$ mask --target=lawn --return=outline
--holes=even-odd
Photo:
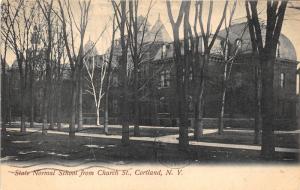
[[[39,132],[29,132],[22,134],[17,131],[9,131],[2,136],[1,161],[5,163],[14,162],[26,162],[50,163],[91,162],[120,163],[126,163],[130,162],[139,163],[188,163],[192,164],[205,163],[253,163],[264,162],[260,157],[260,151],[237,149],[192,145],[185,151],[178,150],[178,145],[173,143],[162,143],[153,138],[153,141],[147,141],[142,138],[138,140],[131,140],[129,146],[123,146],[120,140],[111,138],[101,137],[88,137],[80,136],[70,139],[67,134],[51,134],[43,135]],[[250,133],[231,131],[227,131],[222,137],[213,132],[204,135],[200,140],[204,142],[214,142],[240,144],[252,144],[253,138]],[[141,128],[141,136],[153,137],[160,136],[178,134],[178,130],[173,128],[158,128],[154,129],[150,128]],[[279,146],[288,147],[296,147],[297,141],[300,135],[286,134],[281,134],[276,137]],[[298,162],[298,155],[294,153],[281,153],[277,152],[276,156],[272,162],[284,162],[291,163]],[[103,129],[99,128],[86,128],[80,132],[98,134],[103,134]],[[109,131],[114,135],[121,135],[121,128],[113,128]],[[62,130],[67,132],[67,129]]]

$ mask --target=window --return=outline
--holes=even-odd
[[[160,79],[160,86],[163,87],[169,87],[170,85],[170,71],[166,70],[165,70],[161,72]]]
[[[276,52],[276,57],[280,58],[280,42],[278,42]]]
[[[187,99],[188,105],[188,110],[191,112],[193,110],[193,106],[192,97],[190,96],[189,95]]]
[[[112,104],[112,112],[114,113],[118,113],[119,111],[118,100],[117,99],[113,99]]]
[[[242,40],[240,39],[236,39],[235,41],[235,45],[237,50],[241,48],[242,44]]]
[[[112,86],[114,87],[118,87],[119,86],[118,77],[117,75],[113,75],[112,78]]]
[[[203,38],[201,36],[199,40],[200,40],[200,51],[203,56],[204,53],[204,48],[205,50]]]
[[[162,47],[162,51],[161,56],[162,58],[166,57],[166,46],[165,43]]]
[[[280,76],[280,87],[283,88],[285,87],[285,73],[281,73]]]
[[[192,67],[190,67],[189,76],[189,80],[192,81],[193,79],[193,72]]]
[[[159,112],[162,113],[168,113],[168,105],[166,100],[165,97],[161,97],[159,101]]]
[[[119,46],[119,40],[117,40],[119,39],[115,40],[114,44],[115,42],[115,46]]]

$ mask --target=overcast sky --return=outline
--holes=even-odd
[[[110,1],[105,0],[103,1],[93,1],[90,16],[90,20],[87,33],[86,40],[90,37],[92,40],[96,40],[100,31],[102,31],[104,27],[110,21],[108,21],[112,14],[112,10],[111,6]],[[286,19],[282,29],[282,33],[288,37],[293,43],[297,52],[298,61],[300,56],[300,37],[299,33],[300,17],[300,10],[288,8],[286,12]],[[159,15],[167,30],[172,39],[172,31],[167,12],[166,4],[164,0],[156,0],[152,9],[150,15],[149,21],[152,26],[157,19]],[[216,27],[223,11],[224,1],[219,0],[214,2],[214,10],[212,18],[213,28]],[[245,21],[245,10],[244,3],[239,0],[234,17],[234,22],[241,22]],[[108,30],[104,38],[98,42],[97,47],[100,52],[107,48],[108,43],[107,41],[110,37],[110,33],[111,29]],[[144,15],[146,14],[149,4],[149,0],[145,1],[140,1],[140,7],[139,14]],[[259,7],[261,13],[261,17],[265,19],[266,11],[266,2],[260,2]],[[172,5],[173,9],[173,13],[176,14],[180,5],[180,1],[173,1]],[[193,18],[194,6],[192,5],[191,19],[191,23],[193,23]],[[204,16],[208,17],[207,16],[207,7],[204,11]],[[300,5],[300,3],[295,2],[291,1],[295,5]],[[230,7],[233,5],[230,3]],[[204,3],[207,5],[209,3]],[[228,12],[229,15],[229,9]]]
[[[85,42],[90,39],[94,41],[99,38],[99,34],[104,30],[105,26],[107,26],[105,31],[103,35],[98,42],[96,46],[99,53],[103,53],[108,47],[110,43],[111,33],[111,26],[112,22],[111,20],[113,13],[111,4],[111,0],[92,0],[89,16],[89,21],[85,38]],[[286,12],[286,18],[282,29],[282,33],[288,37],[294,45],[297,52],[297,58],[299,61],[300,53],[300,37],[299,33],[300,17],[300,10],[288,8]],[[151,27],[158,18],[159,15],[167,30],[172,39],[172,31],[170,23],[168,18],[166,4],[164,0],[153,0],[153,6],[150,13],[149,20]],[[217,25],[222,13],[224,5],[224,1],[219,0],[214,2],[214,9],[212,17],[212,24],[213,22],[212,30],[214,30]],[[245,21],[245,9],[243,1],[239,0],[234,17],[234,22],[238,23]],[[140,1],[139,15],[145,15],[149,6],[150,2],[149,0]],[[265,19],[266,11],[266,2],[260,1],[259,8],[261,12],[261,17]],[[74,13],[79,20],[79,10],[78,1],[73,1],[71,1]],[[180,1],[173,1],[172,3],[173,13],[175,17],[180,5]],[[11,52],[7,60],[10,65],[14,59],[14,56]],[[192,2],[191,15],[191,23],[193,23],[193,17],[194,7]],[[204,22],[207,15],[207,8],[204,8]],[[300,6],[300,2],[290,1],[295,5]],[[233,5],[231,0],[230,7]],[[206,7],[209,3],[205,3]]]

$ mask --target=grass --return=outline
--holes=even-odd
[[[60,134],[53,134],[43,135],[38,132],[29,132],[22,134],[17,131],[8,131],[2,138],[1,158],[2,162],[36,162],[40,163],[67,162],[94,162],[117,163],[121,162],[148,163],[188,163],[192,164],[205,163],[251,163],[264,162],[260,157],[260,151],[236,149],[213,147],[206,147],[193,145],[184,151],[180,151],[177,144],[165,143],[137,140],[131,140],[129,146],[123,146],[119,139],[104,138],[96,137],[87,137],[77,136],[74,138],[70,138],[66,135]],[[222,136],[213,133],[207,134],[200,141],[211,142],[247,144],[252,144],[253,138],[250,133],[228,131]],[[164,136],[162,135],[178,134],[178,129],[159,128],[155,129],[149,128],[141,128],[141,136],[148,136],[152,137],[157,135]],[[287,134],[281,134],[276,137],[278,145],[286,147],[296,147],[299,135]],[[298,155],[291,153],[277,153],[272,162],[289,162],[298,162]],[[102,134],[104,129],[98,128],[88,128],[80,132]],[[113,128],[109,131],[116,136],[121,134],[121,128]]]

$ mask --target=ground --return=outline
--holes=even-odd
[[[41,135],[41,125],[37,123],[35,128],[28,128],[26,133],[19,133],[19,123],[14,123],[2,136],[1,161],[4,163],[20,163],[24,162],[29,163],[83,163],[92,162],[115,163],[160,163],[164,164],[185,163],[190,164],[213,163],[249,163],[266,162],[260,158],[260,145],[253,145],[253,131],[242,129],[225,129],[224,135],[220,136],[215,129],[204,129],[204,135],[199,142],[193,141],[192,136],[193,131],[189,128],[190,141],[190,145],[188,149],[184,151],[178,150],[178,128],[152,127],[148,127],[142,126],[140,129],[141,133],[140,137],[133,137],[133,127],[130,128],[130,146],[123,146],[121,143],[121,126],[110,126],[110,135],[104,135],[103,126],[86,126],[81,130],[77,132],[75,138],[69,138],[67,125],[64,126],[61,131],[53,130],[48,130],[47,135]],[[300,130],[294,131],[285,131],[275,132],[276,136],[276,154],[272,162],[285,163],[294,163],[299,161],[299,145],[298,141],[300,134]]]

